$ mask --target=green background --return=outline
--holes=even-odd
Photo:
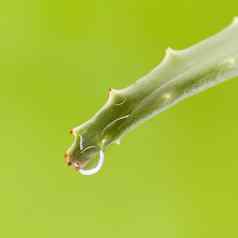
[[[152,0],[141,1],[129,0],[116,1],[50,0],[10,0],[0,2],[0,97],[1,119],[0,214],[0,237],[59,237],[144,237],[183,238],[237,237],[238,192],[237,187],[238,174],[237,145],[238,128],[237,124],[238,116],[237,102],[238,80],[234,79],[187,100],[166,112],[144,124],[125,137],[120,146],[113,145],[106,153],[106,163],[101,172],[95,176],[87,177],[78,174],[64,164],[63,157],[64,152],[72,142],[69,129],[87,120],[106,102],[108,87],[120,88],[128,85],[157,65],[163,57],[165,48],[169,46],[179,49],[187,47],[217,32],[231,22],[233,16],[237,15],[238,1]]]

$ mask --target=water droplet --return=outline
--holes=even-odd
[[[101,149],[99,152],[99,158],[97,162],[96,166],[88,169],[87,168],[83,168],[79,169],[79,172],[83,175],[89,176],[95,174],[99,172],[102,167],[104,163],[104,153]]]

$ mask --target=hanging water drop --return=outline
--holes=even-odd
[[[99,158],[97,163],[95,167],[88,169],[80,168],[79,171],[82,175],[90,176],[91,175],[98,173],[102,167],[104,163],[104,153],[101,149],[99,152]]]

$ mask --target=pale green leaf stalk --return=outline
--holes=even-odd
[[[90,175],[98,172],[102,166],[104,158],[104,152],[107,147],[113,143],[119,143],[121,137],[144,121],[147,120],[174,105],[180,101],[216,85],[228,79],[238,76],[238,18],[236,17],[232,23],[221,32],[187,49],[178,51],[168,48],[165,56],[161,63],[154,69],[133,84],[126,88],[122,89],[111,89],[109,93],[109,97],[105,105],[88,121],[72,130],[74,137],[74,141],[71,147],[67,150],[65,159],[67,163],[83,174]],[[92,160],[99,153],[99,159],[95,167],[87,169]]]

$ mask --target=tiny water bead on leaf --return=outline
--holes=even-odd
[[[65,154],[65,161],[67,165],[71,166],[77,171],[84,175],[91,175],[97,173],[101,168],[103,164],[104,160],[104,154],[102,150],[99,146],[90,144],[84,139],[82,135],[78,134],[76,129],[71,129],[70,132],[73,136],[74,138],[74,142],[70,148],[69,148]]]
[[[92,175],[97,173],[102,168],[104,161],[104,153],[101,149],[99,152],[99,158],[97,162],[96,166],[91,167],[87,168],[88,167],[82,168],[80,168],[79,171],[81,174],[86,175]]]
[[[108,146],[114,143],[118,143],[125,134],[136,127],[141,123],[145,121],[176,104],[184,99],[199,93],[224,81],[238,76],[238,18],[236,17],[231,24],[222,31],[213,36],[186,49],[177,51],[168,47],[164,58],[158,66],[146,75],[128,87],[123,89],[109,89],[107,102],[91,119],[78,127],[70,130],[74,140],[72,145],[67,151],[65,155],[65,162],[83,175],[91,175],[96,173],[102,168],[104,161],[104,152]]]

